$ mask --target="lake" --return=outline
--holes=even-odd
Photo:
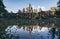
[[[10,20],[7,20],[7,19],[4,20],[4,19],[3,20],[2,19],[0,19],[0,30],[1,32],[0,32],[0,39],[60,39],[59,37],[60,37],[60,30],[58,24],[57,23],[59,23],[59,21],[57,21],[57,23],[55,23],[55,21],[49,21],[49,20],[39,21],[37,22],[36,20],[35,22],[32,21],[27,23],[27,22],[22,22],[19,20],[12,19],[12,20],[11,19]],[[32,22],[33,22],[33,23]],[[32,23],[32,24],[31,23]]]

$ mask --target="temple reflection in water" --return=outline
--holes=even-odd
[[[30,34],[33,30],[38,29],[40,32],[43,26],[45,28],[50,28],[48,27],[53,26],[55,25],[53,24],[47,24],[42,26],[36,25],[23,25],[19,28],[21,29],[25,29],[24,30],[29,32]],[[47,25],[51,25],[49,26]]]
[[[51,20],[53,21],[48,20],[44,20],[40,21],[42,20],[38,21],[33,21],[35,22],[32,21],[27,23],[25,22],[20,23],[22,22],[19,20],[1,20],[0,18],[0,24],[1,26],[0,27],[1,33],[4,29],[5,31],[8,39],[10,37],[12,39],[15,39],[15,37],[19,37],[19,39],[45,39],[43,38],[47,39],[51,39],[51,37],[52,37],[50,32],[49,31],[52,27],[56,27],[56,31],[59,31],[60,31],[60,30],[58,30],[59,28],[58,26],[57,26],[59,22],[55,23],[55,21]],[[58,35],[55,34],[55,38],[57,39]],[[24,25],[24,23],[25,23],[25,24]],[[5,26],[5,27],[4,28],[4,26]],[[57,34],[58,34],[58,33],[57,32]],[[12,37],[13,37],[14,38],[12,38]],[[57,29],[57,28],[58,28],[58,29]]]
[[[35,26],[36,25],[32,26],[26,26],[26,25],[19,27],[16,25],[12,25],[14,26],[10,26],[5,29],[5,30],[7,33],[6,34],[12,35],[17,37],[18,35],[19,37],[19,39],[34,39],[32,38],[39,39],[45,39],[43,38],[47,39],[51,39],[51,33],[50,35],[49,30],[52,28],[49,28],[45,26],[46,27],[41,27],[37,25]],[[56,39],[59,37],[56,35],[55,38]],[[53,25],[54,25],[54,24],[53,23]]]

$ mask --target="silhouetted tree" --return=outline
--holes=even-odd
[[[18,12],[18,14],[22,13],[21,10],[18,10],[17,14]]]
[[[60,29],[58,29],[58,39],[60,39]]]
[[[57,18],[60,18],[60,0],[57,2],[57,10],[55,10],[55,14]]]
[[[59,0],[57,4],[58,6],[56,7],[60,7],[60,0]]]
[[[52,27],[50,31],[52,39],[56,38],[55,37],[56,28],[54,27]]]
[[[4,11],[2,10],[6,7],[2,4],[4,3],[2,1],[4,0],[0,0],[0,17],[1,16],[3,15],[1,13]]]
[[[2,16],[6,14],[7,13],[7,9],[6,11],[5,7],[3,3],[3,0],[0,0],[0,16]]]
[[[3,3],[3,0],[0,0],[0,12],[1,12],[5,11],[5,7]]]

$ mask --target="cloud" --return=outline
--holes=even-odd
[[[46,11],[45,7],[43,6],[38,6],[38,11],[40,7],[43,11]]]

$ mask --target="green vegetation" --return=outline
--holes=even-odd
[[[43,11],[36,13],[24,13],[19,10],[18,11],[17,13],[12,12],[8,12],[5,8],[4,3],[3,5],[3,0],[0,0],[0,18],[11,19],[23,19],[24,18],[29,19],[33,20],[32,19],[36,20],[37,18],[37,20],[44,19],[52,18],[57,17],[57,18],[60,17],[60,12],[59,8],[60,10],[59,6],[60,2],[58,1],[57,5],[58,3],[58,7],[52,7],[50,11]],[[47,13],[47,14],[46,15],[46,13]]]
[[[5,8],[4,3],[3,5],[3,0],[0,0],[0,39],[5,39],[6,37],[5,33],[3,33],[7,26],[12,25],[19,25],[19,27],[22,25],[34,25],[38,24],[40,27],[40,25],[44,25],[45,27],[44,23],[47,24],[48,26],[48,23],[52,23],[56,24],[57,28],[60,27],[60,0],[59,0],[57,4],[59,5],[56,7],[52,7],[50,11],[45,11],[47,12],[42,11],[37,13],[24,13],[19,10],[17,13],[12,12],[8,12]],[[52,35],[52,39],[54,39],[55,35],[55,27],[53,27],[51,31]],[[60,39],[60,35],[59,35],[59,39]],[[60,31],[58,31],[59,33],[60,34]],[[52,14],[52,12],[53,12],[53,13]],[[46,15],[46,13],[47,13],[47,14]],[[50,18],[51,18],[51,19],[50,20]],[[46,22],[47,23],[45,23],[45,22]],[[50,25],[49,24],[49,26],[50,26]]]

